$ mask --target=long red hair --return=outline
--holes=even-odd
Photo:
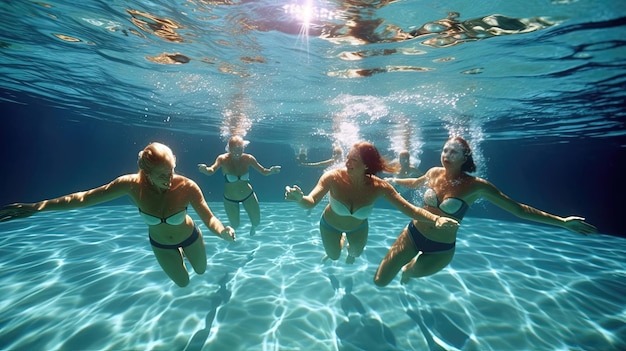
[[[353,146],[358,152],[363,162],[367,168],[365,172],[367,174],[375,175],[376,174],[383,171],[391,173],[394,173],[398,171],[398,167],[390,165],[388,161],[382,157],[376,147],[372,143],[366,142],[359,142]]]

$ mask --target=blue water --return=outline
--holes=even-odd
[[[0,204],[37,201],[103,185],[121,174],[136,172],[136,153],[153,140],[170,145],[177,157],[176,172],[196,180],[219,217],[226,222],[221,203],[223,181],[197,173],[197,163],[210,163],[222,151],[229,136],[239,133],[252,142],[246,149],[265,166],[282,165],[281,173],[267,178],[252,174],[252,183],[261,201],[264,225],[252,239],[243,225],[237,243],[224,243],[205,232],[210,269],[184,289],[175,287],[160,270],[151,252],[145,226],[125,198],[103,206],[62,213],[42,213],[28,219],[0,224],[0,350],[415,350],[432,349],[495,350],[626,350],[624,281],[626,225],[622,219],[626,186],[622,176],[626,157],[626,42],[626,2],[621,0],[437,1],[248,0],[234,1],[80,1],[0,1],[0,149],[2,153]],[[407,221],[383,202],[377,204],[365,253],[354,265],[320,262],[323,252],[317,228],[321,205],[309,214],[283,201],[284,185],[298,184],[308,192],[323,170],[299,167],[294,158],[305,149],[311,162],[329,157],[334,144],[347,149],[357,140],[370,140],[391,160],[401,148],[410,150],[413,164],[424,170],[439,164],[439,149],[450,134],[461,134],[471,143],[480,175],[516,200],[561,216],[580,215],[599,228],[600,235],[585,238],[560,229],[523,222],[485,201],[474,203],[459,233],[458,251],[451,265],[438,274],[401,286],[397,280],[386,288],[376,288],[371,280],[379,261]],[[420,202],[413,192],[402,192],[410,201]]]
[[[401,285],[398,278],[386,288],[377,288],[372,282],[374,270],[408,219],[392,210],[376,209],[370,220],[370,238],[365,253],[351,266],[342,261],[321,263],[324,252],[317,228],[321,207],[308,213],[291,203],[261,203],[265,222],[255,237],[249,237],[244,227],[236,243],[227,243],[209,234],[204,225],[209,267],[204,275],[192,274],[190,286],[178,289],[161,270],[150,249],[145,226],[132,206],[103,206],[61,213],[47,212],[30,219],[9,222],[2,225],[0,269],[2,303],[0,322],[2,327],[1,350],[442,350],[618,350],[626,348],[626,295],[626,246],[622,239],[606,235],[583,237],[561,229],[470,217],[463,223],[453,264],[436,275]],[[219,217],[226,218],[220,203],[209,203]],[[195,222],[201,223],[192,211]]]

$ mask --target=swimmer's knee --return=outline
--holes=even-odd
[[[377,276],[376,275],[373,279],[374,284],[378,287],[385,287],[392,281],[389,279],[382,279],[381,277]]]
[[[188,279],[180,279],[176,281],[174,281],[176,285],[182,288],[188,286],[190,281],[188,277],[186,278]]]
[[[336,254],[331,254],[327,252],[327,257],[332,260],[335,261],[337,261],[340,257],[341,252],[340,252]]]
[[[240,224],[240,217],[238,212],[235,214],[228,212],[227,213],[228,221],[231,227],[234,228],[238,228]]]
[[[260,225],[261,221],[260,215],[256,215],[252,214],[249,213],[249,216],[250,222],[253,227],[257,227]]]

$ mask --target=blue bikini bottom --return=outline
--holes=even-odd
[[[171,245],[163,244],[157,242],[152,239],[152,237],[149,238],[152,246],[163,249],[173,249],[184,248],[191,245],[192,244],[199,238],[200,232],[197,226],[194,223],[194,228],[190,236],[186,239],[178,244]]]
[[[416,250],[421,251],[426,254],[435,253],[440,253],[445,252],[451,250],[455,248],[455,243],[445,243],[434,241],[426,237],[414,226],[413,221],[408,224],[408,229],[411,239]]]

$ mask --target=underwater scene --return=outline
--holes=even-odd
[[[0,185],[0,350],[494,350],[626,350],[626,226],[622,218],[626,183],[622,176],[626,158],[626,2],[614,0],[449,1],[415,0],[139,0],[87,1],[5,1],[0,3],[0,146],[3,164]],[[581,217],[598,231],[589,235],[517,216],[493,197],[472,198],[458,230],[453,259],[433,274],[405,281],[401,271],[384,287],[374,278],[382,262],[411,219],[382,196],[371,205],[363,252],[355,257],[343,246],[337,259],[327,259],[325,210],[332,200],[328,195],[307,210],[288,197],[311,192],[322,176],[354,169],[350,152],[358,142],[369,141],[391,165],[401,164],[404,156],[413,178],[448,165],[446,142],[455,135],[467,140],[476,169],[470,175],[487,180],[511,200],[563,218]],[[153,141],[167,145],[175,156],[173,174],[196,183],[213,214],[226,226],[235,227],[236,242],[214,234],[192,203],[179,218],[202,234],[205,247],[201,254],[181,251],[189,284],[175,283],[164,270],[154,240],[166,237],[154,227],[166,227],[176,214],[144,211],[131,193],[57,211],[26,212],[29,206],[2,208],[13,203],[30,204],[100,187],[123,175],[139,175],[138,154]],[[223,153],[231,154],[230,139],[240,135],[246,150],[261,166],[234,174],[210,167]],[[431,207],[425,187],[415,189],[393,184],[403,198],[418,207],[438,208],[436,215],[448,214],[436,193]],[[258,200],[259,218],[244,211],[247,199]],[[206,253],[206,272],[197,273],[196,258]],[[228,214],[235,206],[241,206],[239,220]],[[376,174],[383,179],[398,176],[385,171]]]
[[[626,252],[622,239],[606,235],[600,240],[548,227],[470,217],[463,223],[453,263],[440,273],[401,285],[399,278],[383,289],[372,284],[376,267],[407,220],[395,210],[377,209],[370,219],[370,237],[365,253],[351,265],[344,263],[345,254],[337,261],[321,262],[324,253],[319,236],[319,209],[308,213],[289,203],[262,203],[266,222],[254,237],[243,235],[230,244],[205,234],[209,268],[204,275],[192,275],[189,287],[179,288],[168,280],[152,255],[143,223],[132,206],[110,206],[67,212],[46,212],[22,224],[18,221],[3,224],[2,246],[3,348],[13,350],[417,350],[618,350],[626,347],[624,316],[624,260]]]

